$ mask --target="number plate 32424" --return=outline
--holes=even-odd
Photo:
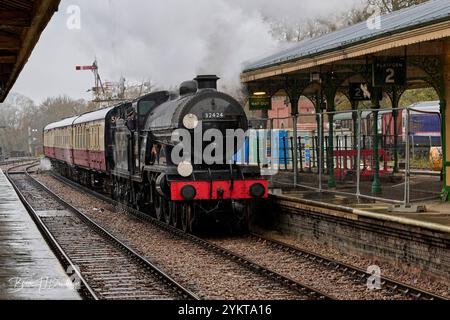
[[[204,119],[221,119],[225,118],[225,114],[220,112],[219,113],[215,113],[211,112],[212,113],[207,112],[209,113],[204,113],[203,116]]]

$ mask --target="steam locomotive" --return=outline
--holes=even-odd
[[[234,132],[247,132],[247,117],[241,105],[231,96],[217,91],[217,76],[199,76],[193,80],[182,83],[178,93],[163,91],[152,93],[131,101],[50,124],[44,130],[44,152],[56,171],[84,185],[101,190],[109,194],[116,200],[153,215],[158,219],[188,232],[196,232],[206,221],[223,222],[239,230],[246,229],[253,202],[268,197],[268,181],[262,177],[259,167],[237,165],[233,160],[242,148],[242,142]],[[206,154],[214,159],[213,163],[207,159]]]

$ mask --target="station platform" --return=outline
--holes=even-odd
[[[73,287],[68,276],[58,260],[49,247],[18,197],[13,188],[2,171],[0,169],[0,300],[80,300],[81,298],[78,293]]]

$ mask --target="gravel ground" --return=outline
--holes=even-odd
[[[450,299],[450,283],[430,278],[425,275],[421,274],[421,270],[411,271],[413,270],[406,270],[400,265],[394,265],[388,262],[375,257],[365,257],[349,253],[319,242],[302,238],[298,238],[291,236],[283,235],[275,231],[261,230],[257,230],[257,232],[267,238],[277,240],[294,246],[303,249],[314,252],[325,257],[355,266],[365,270],[369,266],[376,265],[381,267],[382,275],[396,280],[448,298]]]
[[[150,224],[137,219],[121,212],[112,206],[91,196],[79,192],[46,175],[39,175],[38,180],[50,187],[53,191],[100,224],[169,274],[182,285],[194,292],[202,299],[218,299],[239,300],[243,299],[258,300],[266,299],[277,300],[298,300],[302,298],[299,294],[271,280],[247,270],[238,264],[209,251],[187,240],[179,238]]]
[[[372,291],[368,289],[365,283],[361,284],[356,282],[350,277],[339,272],[333,271],[325,267],[284,251],[280,249],[276,249],[266,243],[253,238],[245,237],[230,237],[232,238],[209,239],[207,240],[245,257],[279,273],[318,289],[339,299],[346,300],[392,300],[396,299],[403,300],[403,296],[390,294],[385,291]]]

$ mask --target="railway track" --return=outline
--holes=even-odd
[[[81,212],[60,198],[44,186],[31,177],[29,170],[37,165],[29,165],[23,170],[16,170],[25,166],[21,165],[9,169],[6,174],[35,221],[49,243],[65,266],[74,270],[80,282],[83,297],[96,300],[103,299],[118,300],[135,299],[168,300],[198,300],[197,296],[179,284],[169,276]]]
[[[298,281],[262,266],[241,254],[229,250],[219,244],[186,234],[151,217],[134,209],[126,207],[126,211],[132,215],[146,221],[180,237],[185,238],[213,251],[226,256],[232,260],[244,265],[253,270],[258,270],[288,284],[294,288],[303,288],[304,293],[310,291],[313,297],[317,297],[323,299],[336,297],[334,296],[312,288],[304,284],[299,285]],[[316,264],[318,266],[343,275],[352,279],[357,286],[366,287],[367,281],[372,275],[361,269],[354,266],[331,259],[325,257],[310,251],[305,250],[271,239],[256,234],[252,234],[247,237],[254,241],[263,242],[271,247],[275,250],[279,250],[291,256],[291,258],[296,258]],[[395,280],[387,277],[381,277],[381,283],[382,291],[388,296],[392,296],[396,295],[406,298],[416,300],[447,300],[447,298],[421,289]],[[74,182],[58,175],[52,174],[53,177],[66,184],[78,190],[91,195],[113,205],[123,206],[108,197],[81,186]],[[312,293],[315,291],[320,293],[319,295]]]
[[[102,194],[97,193],[59,175],[51,174],[52,177],[78,191],[91,196],[95,198],[122,209],[132,216],[147,224],[150,224],[178,239],[186,240],[191,246],[193,245],[231,262],[238,265],[248,273],[256,274],[266,280],[262,286],[265,287],[271,286],[270,282],[276,283],[280,286],[289,290],[296,299],[319,300],[324,300],[335,299],[335,297],[303,283],[276,272],[244,257],[223,248],[203,239],[183,232],[173,227],[167,225],[147,215],[132,208],[126,207],[119,203]],[[186,250],[196,251],[196,248],[186,248]]]
[[[336,260],[328,258],[308,250],[303,249],[272,239],[267,238],[256,234],[251,234],[252,238],[258,241],[262,241],[271,246],[293,255],[319,264],[329,269],[335,270],[347,275],[364,284],[366,284],[369,279],[372,275],[368,273],[364,270],[346,263],[340,262]],[[448,300],[447,298],[421,289],[413,286],[408,285],[390,278],[383,276],[381,279],[381,286],[383,290],[391,291],[416,300]]]
[[[332,259],[326,257],[310,251],[303,249],[269,238],[256,234],[252,233],[244,237],[215,239],[211,240],[219,245],[226,247],[233,251],[242,252],[253,259],[270,262],[270,259],[277,261],[277,267],[288,273],[295,273],[300,271],[306,273],[315,273],[307,270],[314,268],[319,279],[321,273],[331,273],[323,284],[336,295],[340,296],[340,292],[355,287],[359,294],[375,295],[381,297],[398,299],[425,300],[447,300],[447,298],[400,282],[387,277],[381,277],[380,282],[381,289],[375,291],[367,290],[367,284],[373,275],[360,268]],[[249,251],[245,248],[253,248]]]

